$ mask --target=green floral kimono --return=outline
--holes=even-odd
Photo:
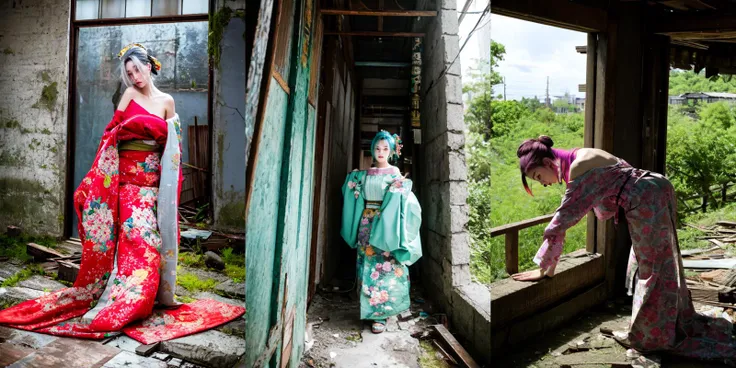
[[[361,320],[382,320],[407,310],[410,306],[408,266],[416,262],[422,254],[419,232],[421,221],[421,209],[417,200],[411,189],[412,181],[402,177],[398,168],[391,167],[383,169],[373,168],[366,171],[353,171],[347,177],[342,189],[344,199],[341,232],[343,239],[353,248],[358,249],[357,266],[357,276],[361,307]]]

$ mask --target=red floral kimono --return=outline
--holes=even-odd
[[[173,299],[176,282],[176,265],[179,236],[177,209],[182,179],[181,170],[180,132],[178,115],[166,121],[148,112],[133,100],[124,111],[117,111],[105,130],[92,167],[74,194],[74,206],[79,219],[79,233],[83,248],[80,270],[73,287],[59,290],[0,311],[0,323],[12,327],[55,335],[97,339],[123,333],[145,344],[172,339],[208,329],[235,319],[245,312],[244,308],[210,300],[202,300],[189,304],[184,304],[173,310],[153,311],[155,301],[167,306],[178,305]],[[163,152],[118,150],[118,142],[128,140],[151,140],[163,147]]]

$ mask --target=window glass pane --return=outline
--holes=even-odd
[[[143,17],[151,15],[151,0],[126,0],[126,13],[125,17]]]
[[[98,10],[99,4],[98,0],[77,0],[76,5],[76,11],[75,18],[76,20],[93,19],[98,19]]]
[[[90,168],[105,126],[112,117],[120,96],[125,88],[121,81],[120,64],[116,53],[128,43],[140,42],[161,62],[162,68],[154,82],[157,88],[174,97],[176,110],[181,119],[182,159],[184,163],[192,163],[189,152],[189,126],[193,126],[195,115],[199,126],[207,126],[208,86],[209,74],[207,48],[208,21],[194,22],[95,27],[87,27],[79,29],[77,49],[75,91],[76,95],[69,100],[76,105],[74,120],[75,127],[73,181],[76,188]],[[73,237],[77,237],[77,217],[73,216]]]
[[[183,0],[183,10],[182,14],[201,14],[208,13],[208,0]]]
[[[152,11],[154,16],[159,16],[180,15],[180,10],[181,0],[153,0],[153,7]]]
[[[102,0],[102,18],[125,18],[125,0]]]

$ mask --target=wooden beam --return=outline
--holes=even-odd
[[[586,73],[585,98],[584,147],[594,147],[595,117],[595,109],[596,105],[595,101],[596,91],[597,34],[593,33],[589,33],[587,38],[586,53]],[[597,253],[596,234],[596,224],[597,220],[594,213],[587,214],[586,249],[589,253]]]
[[[384,31],[383,26],[383,17],[381,16],[379,16],[377,20],[377,30],[380,31]],[[379,10],[382,11],[384,10],[384,0],[379,0]]]
[[[653,22],[651,22],[651,31],[654,33],[666,34],[682,32],[715,32],[736,31],[736,15],[730,14],[714,14],[710,12],[709,13],[696,15],[674,14],[654,17]]]
[[[325,31],[324,35],[352,36],[359,36],[382,37],[424,37],[426,33],[400,32],[389,32],[367,31],[346,31],[342,32],[334,31]]]
[[[493,0],[492,13],[524,20],[567,29],[584,32],[599,32],[606,30],[607,18],[607,13],[605,10],[574,3],[567,0]]]
[[[518,232],[514,231],[515,232],[510,232],[505,235],[505,262],[506,270],[509,275],[513,275],[519,271],[519,261],[518,257],[519,249],[519,236]]]
[[[554,215],[550,214],[514,223],[504,225],[496,227],[491,229],[491,237],[493,237],[514,232],[518,232],[520,230],[540,224],[551,221]]]
[[[35,261],[40,261],[45,260],[49,258],[60,257],[64,257],[64,255],[57,251],[35,243],[28,243],[26,248],[26,252],[28,255],[33,256]]]
[[[468,353],[447,329],[444,325],[439,324],[437,325],[433,325],[431,326],[434,331],[441,340],[454,352],[457,357],[461,360],[465,367],[472,368],[481,368]]]
[[[695,41],[699,40],[706,41],[729,40],[736,38],[736,31],[702,31],[694,32],[671,32],[667,33],[673,40],[688,41]]]
[[[355,10],[333,9],[322,9],[320,14],[327,15],[338,15],[359,16],[396,17],[433,17],[437,16],[437,11],[423,11],[413,10],[391,11],[381,10],[383,11],[363,10]]]

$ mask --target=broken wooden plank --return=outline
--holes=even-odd
[[[736,268],[732,268],[728,270],[725,273],[720,276],[714,278],[713,281],[717,283],[728,287],[732,287],[736,286]]]
[[[26,249],[26,253],[31,256],[33,256],[35,261],[42,261],[54,257],[64,257],[64,255],[54,250],[44,246],[38,244],[32,243],[28,243]]]
[[[458,365],[457,360],[443,348],[441,344],[439,344],[436,339],[435,341],[433,338],[432,342],[435,347],[436,348],[446,357],[449,362],[456,366]]]
[[[705,304],[721,306],[725,303],[733,303],[736,299],[734,295],[734,289],[732,288],[721,290],[708,288],[690,287],[689,290],[693,301]]]
[[[714,244],[715,244],[716,247],[711,248],[711,250],[717,249],[720,247],[724,247],[725,245],[724,243],[716,239],[710,238],[712,239],[708,239],[708,241]]]
[[[708,271],[709,272],[704,272],[698,275],[700,279],[708,281],[713,281],[716,277],[720,276],[724,273],[725,273],[729,272],[727,270],[719,269],[718,270]]]
[[[459,343],[451,333],[442,325],[432,325],[431,328],[435,331],[439,338],[445,342],[446,344],[466,367],[471,368],[481,368],[468,353]]]
[[[137,355],[146,356],[146,357],[150,355],[154,352],[157,352],[159,349],[160,342],[156,342],[151,344],[138,346],[135,351]]]
[[[79,265],[71,262],[65,261],[56,261],[59,265],[58,278],[65,281],[75,283],[76,279],[79,272]]]
[[[21,232],[21,228],[20,228],[16,226],[8,225],[7,228],[6,235],[10,237],[16,237],[20,236]]]
[[[720,245],[707,249],[690,249],[681,251],[681,255],[684,256],[691,256],[697,254],[710,252],[716,250],[720,248]]]
[[[736,227],[736,222],[730,221],[719,221],[715,223],[720,226],[731,227]]]
[[[729,259],[703,260],[683,260],[683,264],[684,268],[689,269],[729,269],[736,266],[736,259],[731,258]]]
[[[708,232],[712,233],[716,232],[715,230],[705,229],[704,229],[692,224],[687,224],[686,222],[685,226],[687,226],[704,232]]]

